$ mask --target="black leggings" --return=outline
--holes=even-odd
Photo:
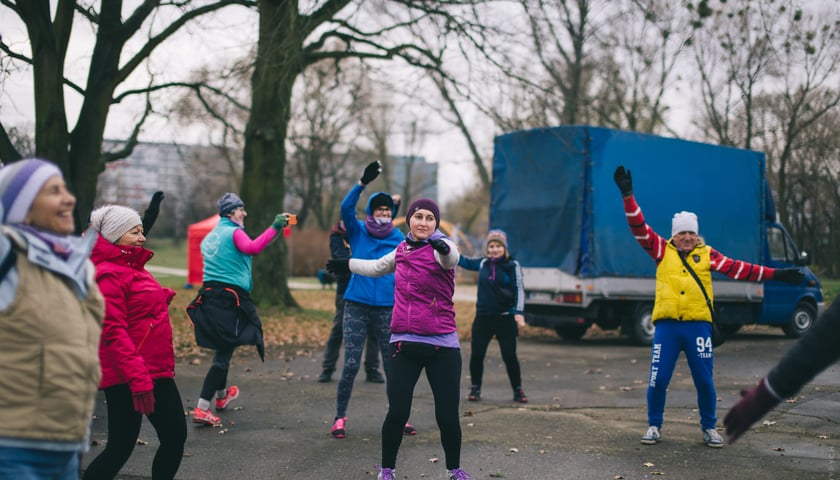
[[[427,378],[433,394],[435,405],[435,416],[446,461],[446,468],[450,470],[460,467],[461,433],[459,414],[459,391],[462,363],[460,350],[452,348],[441,348],[426,344],[401,342],[391,344],[391,360],[387,379],[388,412],[382,426],[381,438],[382,452],[381,466],[385,468],[395,468],[397,455],[403,436],[404,425],[409,419],[414,390],[421,372],[425,368]]]
[[[512,388],[521,387],[521,371],[517,356],[518,327],[512,315],[476,315],[472,326],[471,351],[469,365],[472,385],[482,386],[484,361],[490,341],[495,336],[499,344],[501,355],[506,368],[507,374]]]
[[[83,478],[87,480],[113,479],[131,455],[139,435],[143,415],[134,410],[132,394],[127,383],[104,388],[107,405],[108,436],[105,450],[96,457],[87,468]],[[160,443],[152,464],[152,480],[173,479],[180,466],[187,434],[187,430],[183,404],[176,385],[173,379],[165,378],[154,381],[155,410],[148,417],[156,432]]]

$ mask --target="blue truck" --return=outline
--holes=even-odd
[[[495,138],[489,226],[507,231],[512,254],[523,266],[525,293],[525,318],[529,324],[553,329],[564,339],[579,339],[594,324],[605,330],[617,329],[639,344],[651,344],[654,328],[651,320],[655,291],[655,263],[633,238],[625,218],[621,196],[612,178],[616,166],[623,165],[632,172],[635,194],[649,224],[662,236],[669,236],[673,213],[684,210],[698,214],[700,235],[711,246],[731,258],[772,267],[800,267],[807,276],[800,286],[773,281],[761,283],[734,281],[715,273],[713,281],[716,316],[722,331],[730,335],[746,324],[778,325],[789,337],[796,338],[814,324],[825,306],[820,281],[808,267],[808,256],[799,250],[782,224],[778,222],[771,190],[765,176],[766,158],[760,152],[590,126],[567,126],[510,132]]]

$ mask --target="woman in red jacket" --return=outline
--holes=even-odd
[[[128,207],[109,205],[91,212],[91,224],[100,234],[90,258],[96,266],[96,280],[107,304],[99,350],[102,373],[100,388],[104,391],[107,404],[108,436],[105,450],[91,462],[84,474],[85,479],[113,479],[130,456],[139,434],[143,415],[147,416],[155,429],[160,442],[152,467],[152,479],[173,479],[180,465],[187,433],[183,404],[174,379],[174,350],[168,306],[175,293],[171,289],[162,287],[144,267],[154,254],[144,247],[145,240],[140,214]]]

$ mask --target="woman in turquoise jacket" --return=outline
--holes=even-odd
[[[288,213],[277,214],[273,223],[260,236],[252,240],[244,230],[244,221],[247,214],[244,203],[235,193],[227,193],[218,200],[219,224],[200,242],[204,266],[202,288],[187,310],[196,328],[196,338],[198,345],[215,349],[212,365],[207,374],[192,417],[193,423],[215,426],[221,425],[221,420],[209,410],[211,400],[215,394],[215,408],[217,412],[225,410],[229,404],[239,396],[239,388],[234,386],[227,387],[227,377],[231,358],[237,345],[256,344],[260,357],[264,356],[261,324],[254,304],[250,297],[252,286],[252,257],[265,249],[288,222]],[[242,328],[232,330],[227,327],[242,324]]]

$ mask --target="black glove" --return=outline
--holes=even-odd
[[[799,284],[805,279],[805,275],[797,268],[784,268],[780,269],[776,269],[773,276],[773,280],[781,281],[792,284]]]
[[[381,172],[381,161],[374,161],[367,165],[360,180],[363,185],[367,185],[375,179],[376,179]]]
[[[346,275],[351,273],[349,266],[349,258],[338,258],[334,259],[330,259],[327,261],[326,268],[327,271],[335,275]]]
[[[625,170],[623,166],[618,166],[614,173],[614,179],[616,184],[620,190],[623,197],[627,197],[633,194],[632,187],[632,181],[631,174],[630,170]]]
[[[435,250],[444,255],[448,255],[450,252],[450,247],[444,240],[437,238],[439,239],[433,239],[429,240],[429,243]]]
[[[755,423],[781,402],[770,392],[765,384],[766,380],[762,379],[757,386],[750,390],[741,390],[742,399],[732,407],[725,417],[724,422],[729,444],[733,443]]]
[[[153,195],[149,204],[144,213],[142,221],[145,236],[147,237],[159,213],[160,202],[166,197],[162,191],[156,191]]]

